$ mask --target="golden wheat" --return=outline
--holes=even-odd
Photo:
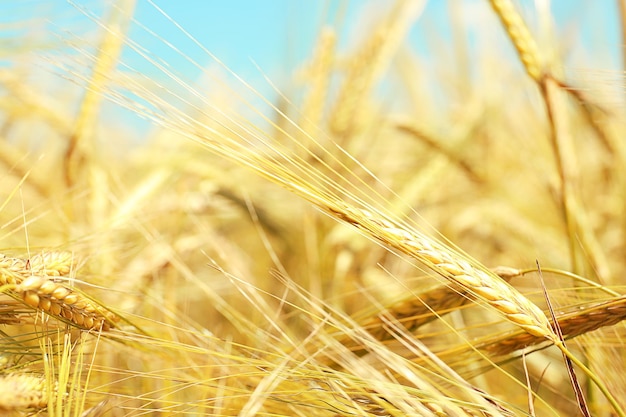
[[[116,315],[100,307],[93,301],[81,293],[59,281],[59,277],[69,273],[73,264],[73,259],[71,253],[59,252],[50,252],[36,255],[29,259],[15,258],[0,254],[0,284],[9,286],[11,292],[21,299],[26,305],[40,310],[54,317],[71,322],[84,329],[96,329],[110,330],[118,319]]]
[[[415,113],[389,119],[370,105],[378,81],[383,79],[418,11],[421,1],[403,0],[371,30],[342,75],[336,55],[343,42],[336,27],[321,32],[301,110],[283,109],[290,97],[271,107],[275,121],[256,108],[251,109],[275,129],[270,133],[240,114],[228,115],[228,103],[211,102],[197,85],[184,79],[172,63],[124,36],[122,13],[131,14],[132,2],[120,2],[107,22],[89,13],[106,32],[96,52],[82,40],[78,47],[92,64],[63,76],[82,81],[86,90],[73,123],[35,115],[66,140],[51,169],[67,178],[59,187],[44,174],[34,200],[27,186],[22,205],[10,193],[2,226],[24,220],[25,244],[18,236],[5,247],[68,247],[90,258],[89,271],[124,299],[111,299],[110,308],[129,312],[127,319],[139,322],[146,333],[128,329],[91,337],[88,332],[78,332],[88,343],[77,346],[73,327],[108,330],[116,325],[117,316],[73,285],[81,278],[73,252],[44,252],[25,257],[0,256],[0,322],[8,328],[2,342],[13,354],[0,383],[0,410],[13,410],[1,403],[22,385],[3,388],[12,375],[32,376],[42,398],[21,415],[140,415],[153,414],[316,416],[491,416],[571,414],[563,383],[530,374],[528,386],[505,363],[519,370],[519,350],[534,351],[554,343],[565,351],[547,314],[508,282],[519,270],[488,269],[456,247],[455,243],[482,260],[525,264],[536,249],[553,266],[603,278],[605,285],[623,275],[622,196],[574,182],[567,165],[577,165],[556,150],[557,163],[564,165],[560,193],[565,211],[544,216],[546,199],[555,212],[545,175],[525,179],[541,167],[555,163],[541,143],[546,129],[545,112],[531,102],[489,102],[496,95],[473,84],[483,76],[462,65],[464,85],[444,75],[428,85],[442,87],[436,97],[400,97],[399,105],[387,103],[394,113],[409,99]],[[171,155],[181,144],[168,133],[159,138],[164,146],[143,156],[147,163],[109,166],[109,157],[96,152],[102,94],[212,150],[218,159],[196,151]],[[571,295],[549,290],[566,312],[556,317],[566,339],[622,321],[626,315],[624,295],[571,309]],[[509,0],[490,0],[514,45],[526,71],[541,88],[556,82],[521,16]],[[31,160],[22,161],[14,128],[35,105],[23,99],[0,100],[10,113],[1,133],[0,161],[14,180],[45,172]],[[365,244],[349,230],[346,241],[337,242],[332,234],[347,229],[306,208],[314,220],[304,227],[286,192],[264,193],[257,180],[220,171],[224,160],[246,166],[385,248]],[[562,140],[561,126],[579,127],[563,113],[570,108],[553,100],[545,95],[556,149]],[[164,74],[165,81],[131,61],[117,63],[123,42]],[[206,206],[197,211],[177,202],[189,190],[207,200],[218,199],[228,207]],[[568,254],[563,242],[563,215],[581,258],[564,268]],[[534,162],[506,149],[514,142],[493,139],[508,133],[514,140],[539,139],[526,141]],[[589,184],[622,168],[589,160]],[[427,291],[399,278],[430,270],[421,280],[446,284]],[[46,387],[37,383],[43,364],[47,382],[59,380],[57,394],[45,408]],[[38,322],[49,316],[68,324],[41,332]],[[450,240],[440,239],[413,220],[420,215]],[[380,270],[397,286],[378,295]],[[393,304],[386,295],[401,289],[411,293]],[[416,330],[450,312],[460,313],[426,329]],[[525,219],[519,233],[511,233],[510,218]],[[268,266],[279,269],[280,280],[265,280]],[[491,323],[482,305],[508,322]],[[577,300],[585,298],[591,285],[575,290]],[[451,92],[456,96],[440,107],[438,99]],[[587,221],[579,214],[603,206]],[[10,96],[16,96],[20,82],[11,80]],[[447,341],[463,340],[451,355]],[[421,82],[412,67],[407,70],[412,83]],[[574,190],[585,204],[570,204]],[[91,364],[77,351],[93,353]],[[616,414],[599,407],[598,417]],[[159,38],[165,47],[180,51],[167,40]],[[263,249],[253,239],[262,233]],[[464,28],[459,24],[457,38],[462,41]],[[596,341],[581,340],[583,350]],[[430,161],[442,161],[435,173]],[[375,309],[365,306],[371,296]],[[54,335],[65,344],[55,346]],[[533,393],[538,378],[542,388]],[[514,129],[516,122],[529,129]]]
[[[117,320],[117,316],[110,312],[103,309],[86,297],[49,277],[39,276],[30,276],[19,283],[15,288],[15,292],[20,295],[25,303],[30,306],[41,310],[55,317],[68,320],[85,329],[110,330]]]
[[[329,209],[337,218],[354,226],[387,245],[417,259],[437,273],[462,289],[470,296],[487,303],[508,320],[533,335],[555,341],[556,337],[545,314],[538,307],[494,273],[473,264],[465,258],[416,230],[411,230],[374,215],[370,212],[339,204]]]
[[[393,338],[393,333],[388,331],[385,325],[391,318],[402,326],[409,332],[413,332],[420,327],[437,319],[448,313],[455,311],[470,301],[469,295],[462,289],[453,285],[443,285],[424,292],[413,294],[409,297],[388,306],[363,322],[359,322],[359,326],[366,330],[379,341],[383,341]],[[507,282],[520,274],[519,270],[506,267],[498,267],[491,270]],[[346,338],[341,340],[346,347],[352,347],[356,341]],[[365,351],[354,350],[355,355]]]
[[[366,102],[369,93],[389,63],[414,19],[418,16],[421,7],[418,2],[410,1],[400,1],[395,4],[386,18],[374,31],[370,38],[366,40],[354,58],[350,60],[345,79],[340,89],[338,97],[334,105],[329,124],[332,132],[338,136],[347,137],[361,131],[364,125]]]
[[[336,40],[335,32],[330,28],[323,28],[321,32],[316,52],[309,67],[306,71],[306,78],[310,79],[309,83],[309,91],[302,104],[302,115],[300,125],[303,131],[313,136],[322,122],[327,94],[331,76]]]
[[[528,75],[535,81],[539,81],[542,75],[543,69],[538,47],[527,26],[511,1],[512,0],[489,0],[492,7],[501,21],[513,43],[525,68]]]
[[[557,337],[553,332],[543,311],[495,274],[478,265],[476,261],[461,255],[417,230],[387,220],[384,215],[357,208],[333,194],[339,192],[339,186],[326,179],[323,173],[300,160],[287,160],[281,163],[276,157],[262,154],[231,137],[232,132],[221,132],[201,124],[163,100],[164,115],[155,115],[164,126],[202,144],[217,154],[253,170],[263,177],[272,181],[314,204],[333,217],[353,226],[370,237],[421,262],[454,284],[467,291],[469,295],[485,302],[510,321],[530,333],[556,341]],[[283,150],[277,144],[272,144],[273,150],[280,155]],[[311,179],[319,182],[306,182]]]
[[[13,373],[0,376],[0,411],[8,412],[15,410],[40,410],[44,408],[48,405],[48,397],[50,394],[48,390],[48,385],[44,377],[26,373]]]
[[[557,317],[558,324],[565,338],[573,338],[577,336],[591,332],[604,327],[612,326],[626,319],[626,296],[621,296],[601,303],[597,303],[590,306],[581,306],[576,310],[560,314]],[[493,355],[505,355],[524,348],[542,343],[545,340],[527,333],[515,332],[515,333],[504,336],[497,340],[493,340],[483,344],[477,344],[476,347]]]

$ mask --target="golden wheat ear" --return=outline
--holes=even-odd
[[[524,66],[528,75],[536,81],[540,80],[543,70],[543,66],[538,47],[525,22],[515,8],[511,0],[489,0],[492,7],[501,21],[518,53],[520,59]]]
[[[450,285],[443,285],[424,292],[414,294],[390,305],[383,310],[376,313],[363,321],[359,321],[359,325],[380,342],[394,338],[394,332],[390,332],[385,324],[392,319],[404,327],[408,332],[415,332],[419,327],[436,320],[449,313],[455,311],[470,302],[471,296],[459,287]],[[501,278],[508,281],[521,273],[518,269],[504,267],[499,267],[492,270]],[[359,355],[367,352],[353,339],[346,337],[341,339],[343,345],[352,349],[354,353]]]
[[[556,316],[559,326],[565,339],[570,339],[606,327],[613,326],[625,320],[626,320],[626,296],[619,296],[603,302],[580,306],[567,312],[561,313]],[[495,356],[507,355],[519,350],[542,343],[546,340],[527,333],[514,332],[497,340],[493,340],[485,343],[477,344],[477,348]]]
[[[367,211],[345,206],[329,209],[336,217],[350,224],[392,248],[416,259],[440,275],[475,299],[486,303],[507,320],[533,335],[555,341],[556,337],[544,312],[522,294],[493,272],[481,267],[474,261],[457,253],[453,250],[420,232],[390,221]]]
[[[2,255],[0,262],[0,283],[8,288],[8,293],[21,300],[27,305],[63,321],[68,321],[83,329],[92,330],[110,330],[119,319],[116,315],[103,308],[77,290],[64,284],[59,278],[70,271],[72,263],[71,254],[52,252],[35,256],[31,259],[13,258]]]
[[[49,397],[48,387],[45,378],[33,374],[23,373],[13,373],[0,376],[0,411],[6,413],[30,410],[32,411],[44,409],[48,404],[48,395]]]
[[[118,320],[116,315],[103,309],[82,294],[48,277],[38,276],[32,276],[25,279],[15,287],[15,291],[27,305],[38,309],[56,318],[68,320],[83,329],[104,330],[110,330]]]

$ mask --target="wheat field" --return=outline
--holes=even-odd
[[[5,4],[2,20],[0,173],[0,414],[10,416],[435,416],[626,416],[626,255],[626,132],[621,71],[605,67],[598,50],[574,42],[558,28],[547,2],[492,0],[446,2],[452,38],[427,38],[431,51],[425,57],[410,40],[416,33],[436,33],[422,0],[355,3],[369,13],[363,25],[348,25],[340,2],[326,1],[325,17],[304,60],[276,79],[259,66],[250,80],[233,70],[154,2],[89,0],[58,11],[54,0]],[[163,26],[152,28],[138,18],[139,2],[179,35],[165,38]],[[626,2],[594,2],[594,7],[610,7],[616,16],[626,10]],[[27,17],[23,8],[38,10]]]

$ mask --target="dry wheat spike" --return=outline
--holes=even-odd
[[[469,301],[468,294],[460,288],[455,288],[451,286],[440,286],[415,296],[405,299],[386,308],[385,313],[392,317],[400,323],[410,332],[464,305]],[[389,319],[383,319],[379,313],[369,318],[362,326],[377,339],[383,341],[393,337],[386,329],[384,323]],[[511,268],[499,267],[493,270],[498,276],[507,281],[520,274],[518,270]]]
[[[581,307],[575,310],[558,315],[557,320],[564,337],[569,339],[598,329],[604,327],[612,326],[626,319],[626,295],[622,295],[608,301],[597,303],[587,307]],[[507,335],[497,340],[492,340],[476,347],[482,350],[488,352],[493,355],[506,355],[518,350],[541,343],[545,340],[527,333],[517,332]]]
[[[30,260],[0,255],[0,285],[9,287],[9,294],[23,301],[26,305],[40,310],[54,317],[71,322],[84,329],[97,329],[110,330],[118,319],[116,315],[100,307],[93,301],[74,289],[60,282],[57,277],[67,274],[71,268],[71,256],[64,253],[51,252],[46,254],[33,256]]]
[[[453,250],[419,232],[388,221],[367,211],[353,208],[343,203],[337,203],[330,211],[336,217],[354,226],[387,245],[404,253],[418,260],[474,298],[485,302],[506,319],[534,336],[556,342],[557,338],[553,331],[547,318],[543,311],[493,272],[481,268]]]
[[[349,136],[360,131],[364,123],[363,107],[369,93],[399,47],[403,38],[413,22],[421,12],[421,3],[414,1],[399,1],[394,5],[389,14],[373,32],[360,49],[354,58],[350,60],[346,75],[335,102],[329,123],[330,130],[338,136]]]
[[[14,373],[0,376],[0,412],[6,412],[30,409],[41,409],[46,407],[48,403],[48,393],[47,384],[44,377],[29,374]]]
[[[510,0],[489,0],[492,7],[500,19],[504,27],[512,41],[525,68],[528,75],[536,81],[540,81],[542,74],[542,63],[537,45],[524,21]]]

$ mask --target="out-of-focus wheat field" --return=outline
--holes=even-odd
[[[276,42],[276,33],[288,34],[264,55],[233,34],[203,38],[201,6],[189,32],[175,17],[182,12],[168,2],[90,0],[86,2],[25,1],[2,5],[0,64],[0,414],[12,416],[132,416],[155,415],[224,416],[626,416],[625,298],[626,254],[626,156],[622,48],[624,1],[570,2],[489,0],[297,3],[293,13],[258,14],[259,28],[281,27],[263,42]],[[254,23],[254,19],[219,23],[225,26]],[[217,6],[208,22],[221,20]]]

